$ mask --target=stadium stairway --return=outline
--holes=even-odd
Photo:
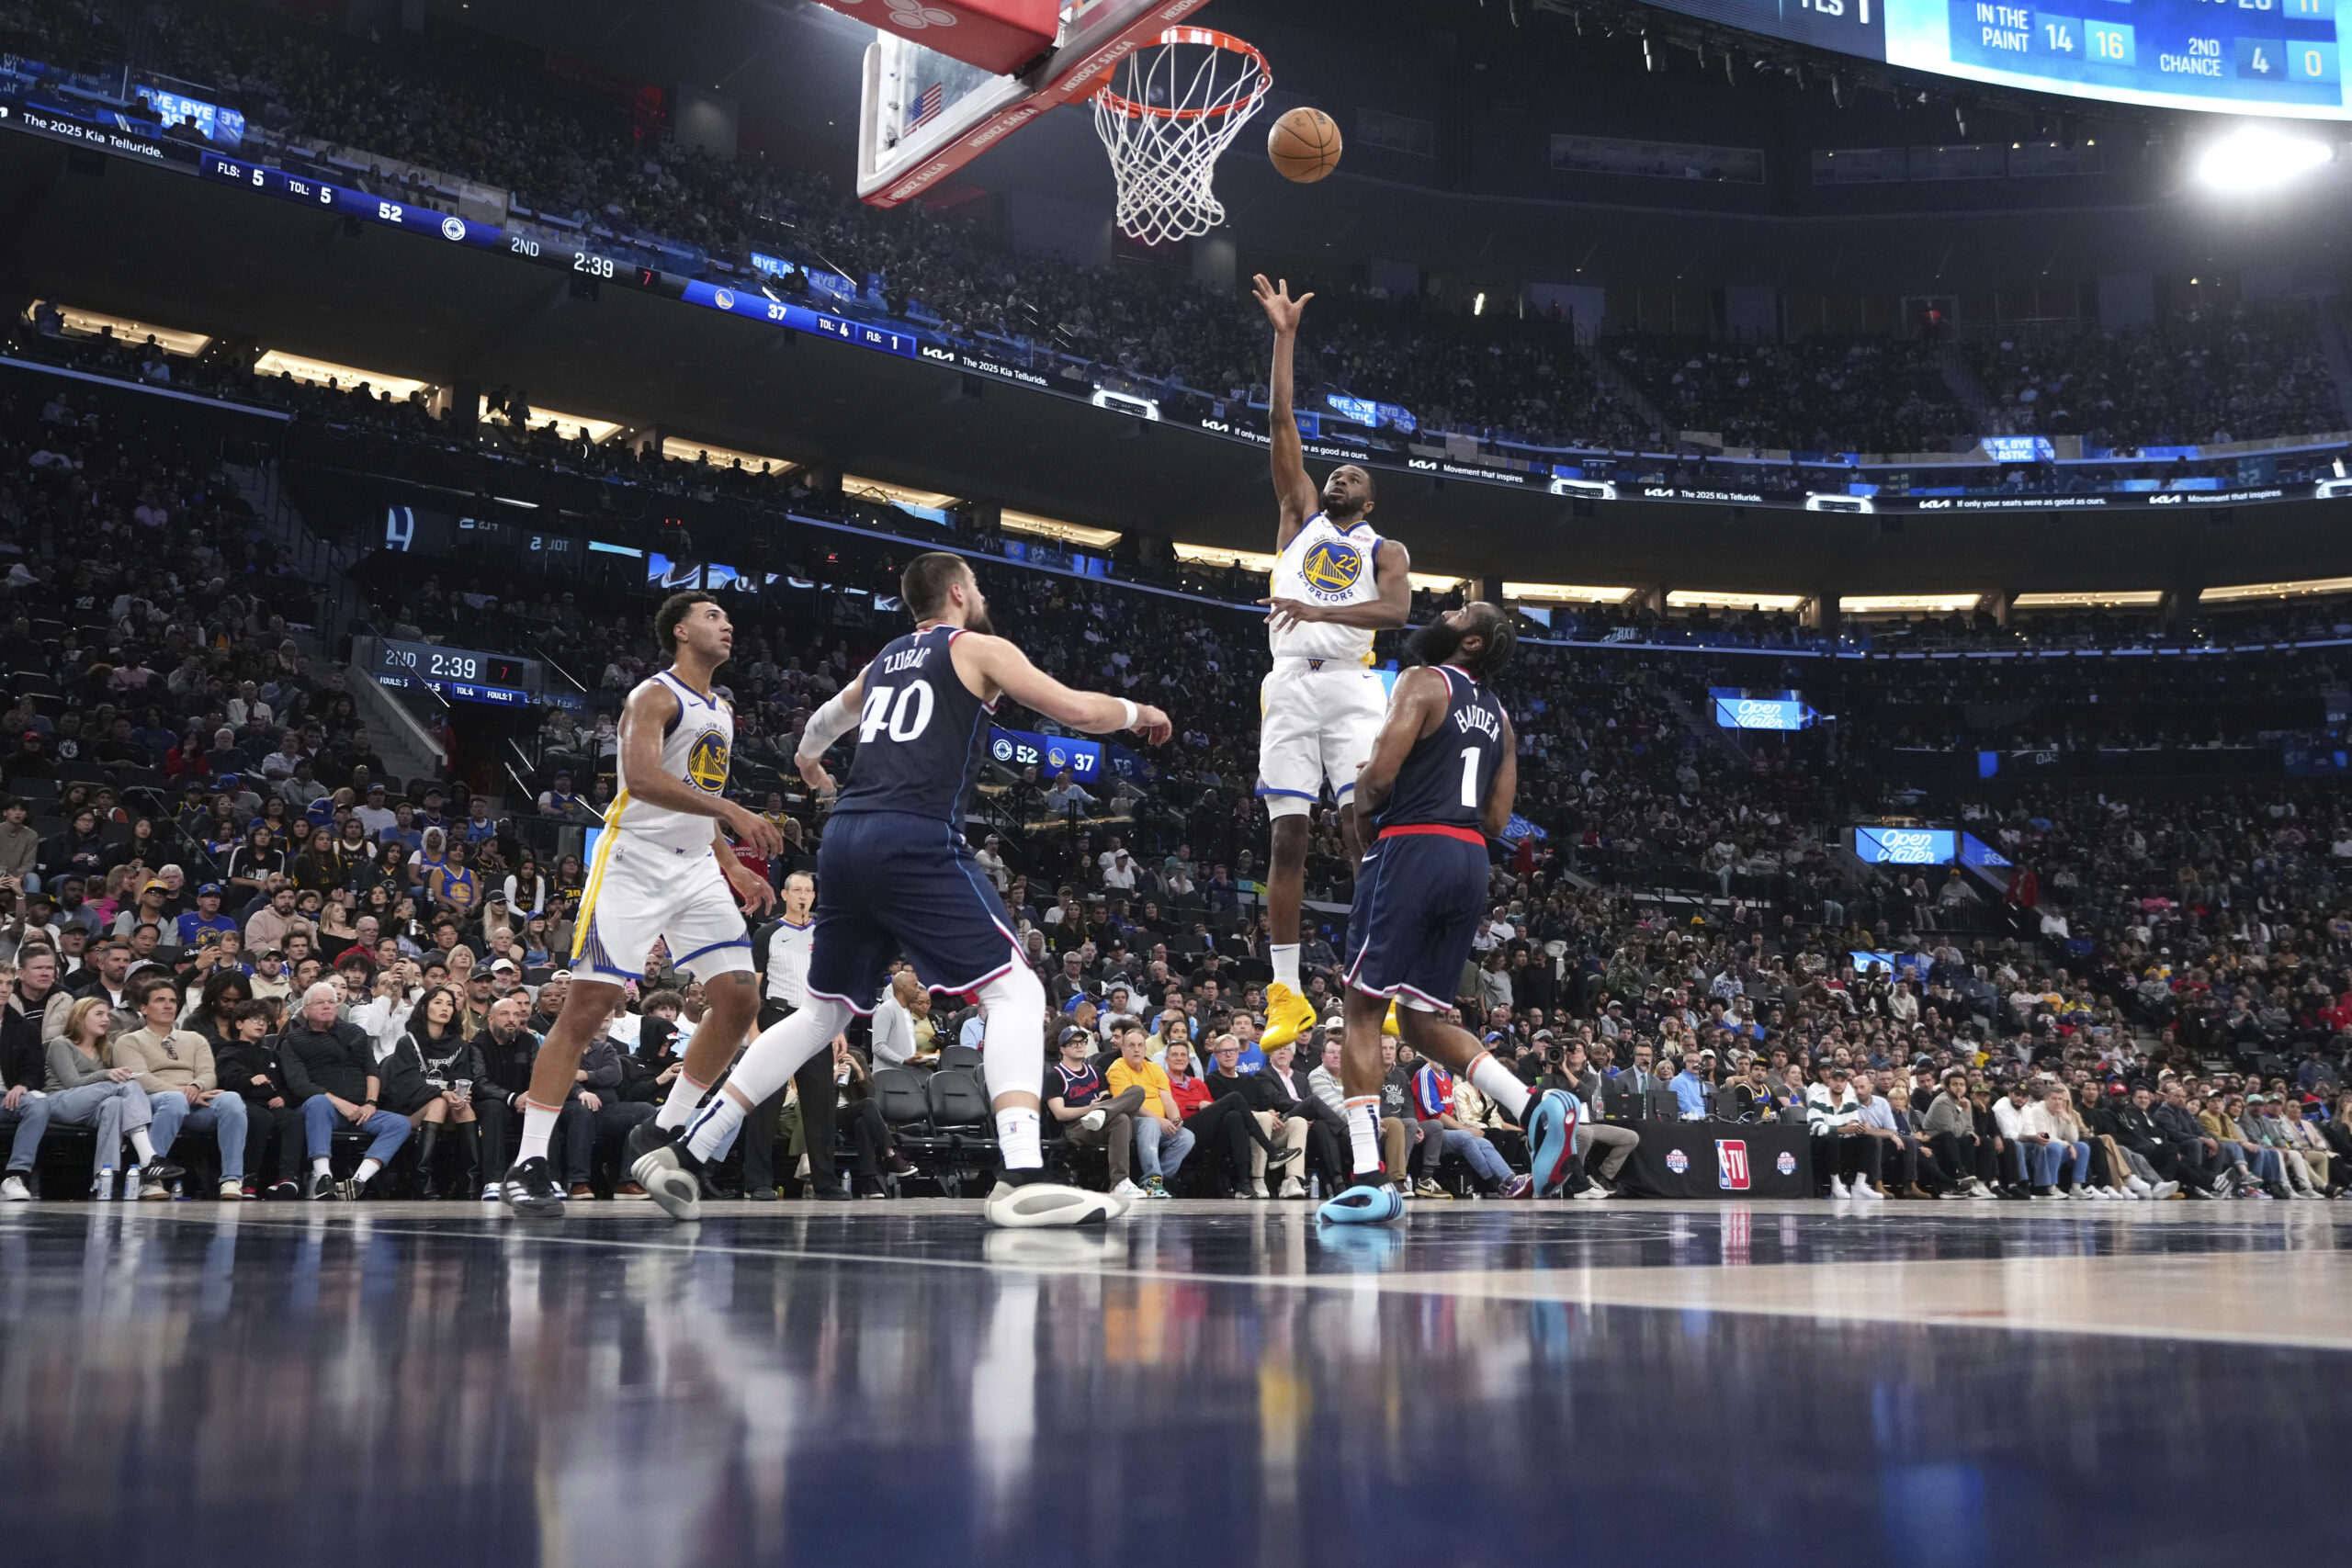
[[[2338,409],[2346,426],[2352,426],[2352,349],[2347,349],[2342,318],[2337,308],[2331,302],[2314,302],[2313,308],[2319,344],[2329,369]]]
[[[1578,339],[1576,348],[1600,388],[1612,400],[1632,410],[1660,440],[1670,439],[1676,428],[1608,355],[1598,341],[1589,343]]]
[[[1948,340],[1938,344],[1933,355],[1936,367],[1948,390],[1969,414],[1974,429],[1983,434],[2012,434],[2009,422],[1969,365],[1954,342]]]
[[[1704,745],[1712,747],[1744,768],[1749,767],[1753,761],[1747,750],[1734,739],[1731,733],[1716,724],[1703,721],[1684,696],[1670,685],[1661,682],[1655,687],[1657,694],[1688,730]]]

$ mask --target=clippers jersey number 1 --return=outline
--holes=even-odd
[[[891,740],[910,743],[922,736],[931,721],[936,705],[933,691],[927,680],[918,679],[901,687],[876,686],[866,692],[862,708],[858,736],[861,746],[871,742],[887,730]]]

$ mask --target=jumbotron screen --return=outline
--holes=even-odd
[[[2056,0],[2056,10],[2010,0],[1655,0],[1666,8],[1902,67],[2054,94],[2173,107],[2324,118],[2350,118],[2338,53],[2337,0]]]

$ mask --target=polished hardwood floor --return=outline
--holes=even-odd
[[[1421,1204],[1396,1228],[1318,1233],[1306,1205],[1156,1203],[1101,1233],[988,1233],[966,1202],[718,1205],[695,1226],[673,1226],[645,1204],[594,1204],[537,1226],[475,1204],[17,1204],[0,1211],[0,1561],[48,1565],[494,1562],[695,1568],[719,1563],[1691,1563],[2137,1565],[2217,1562],[2256,1549],[2332,1559],[2334,1488],[2352,1450],[2352,1204]]]

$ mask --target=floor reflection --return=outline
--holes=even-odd
[[[1095,1235],[981,1235],[962,1213],[858,1210],[669,1227],[578,1215],[552,1234],[402,1207],[190,1211],[62,1207],[0,1217],[0,1438],[12,1457],[11,1559],[38,1563],[420,1560],[628,1566],[924,1559],[1041,1563],[1553,1561],[1610,1552],[1721,1562],[1992,1563],[2027,1541],[2072,1563],[2150,1561],[2236,1544],[2206,1498],[2221,1410],[2261,1413],[2229,1430],[2233,1463],[2284,1496],[2334,1471],[2352,1434],[2352,1359],[2224,1345],[1619,1306],[1422,1287],[1414,1275],[1746,1268],[1807,1262],[1959,1262],[2004,1257],[2164,1258],[2186,1276],[2219,1266],[2204,1253],[2327,1255],[2341,1246],[2333,1213],[2133,1224],[2093,1214],[1997,1223],[1962,1214],[1844,1226],[1812,1213],[1628,1211],[1538,1224],[1498,1205],[1324,1239],[1295,1211],[1168,1214]]]

